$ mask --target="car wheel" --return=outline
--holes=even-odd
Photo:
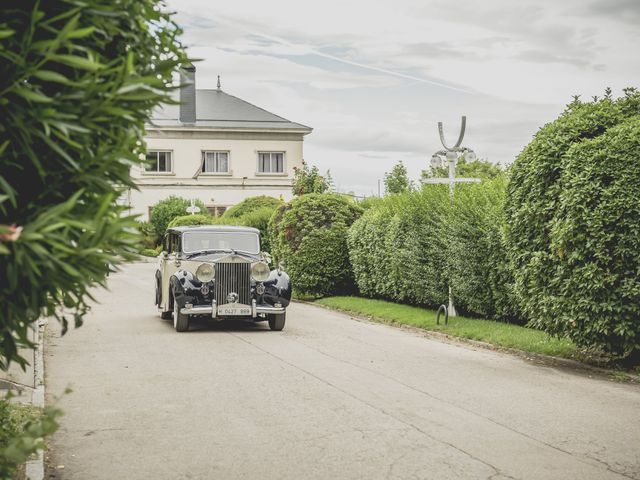
[[[183,314],[179,311],[181,310],[178,303],[175,298],[175,294],[174,292],[173,313],[173,321],[174,327],[177,332],[183,332],[188,331],[189,327],[189,315]]]
[[[270,315],[268,321],[270,329],[274,331],[282,331],[285,325],[286,313],[276,314]]]

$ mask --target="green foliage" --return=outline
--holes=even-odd
[[[513,289],[513,272],[507,256],[506,240],[504,236],[504,205],[507,181],[503,176],[493,180],[478,184],[460,185],[456,187],[453,207],[448,221],[449,239],[447,244],[450,276],[456,308],[463,313],[510,321],[523,321]]]
[[[287,271],[291,277],[296,291],[317,296],[327,295],[331,293],[348,291],[353,288],[353,279],[346,246],[347,230],[362,212],[361,208],[352,201],[343,196],[328,193],[320,194],[314,193],[298,197],[279,208],[271,219],[270,226],[273,253],[276,259],[285,261]]]
[[[487,160],[478,159],[471,161],[466,160],[463,154],[457,162],[455,171],[456,177],[469,178],[480,178],[486,180],[494,179],[505,174],[505,170],[498,164],[495,164]],[[421,176],[423,180],[427,178],[448,178],[449,172],[446,162],[444,166],[435,169],[431,167],[422,171]]]
[[[271,241],[268,228],[270,219],[275,211],[273,206],[260,206],[253,208],[246,208],[241,216],[234,214],[230,216],[224,215],[220,217],[213,217],[201,214],[180,216],[175,218],[170,222],[169,227],[196,225],[231,225],[252,227],[260,230],[261,240],[261,249],[266,252],[269,252],[271,247]],[[280,205],[283,203],[276,200],[277,204]],[[256,199],[261,197],[252,197]]]
[[[583,104],[576,98],[557,120],[544,126],[513,164],[506,208],[511,259],[515,266],[516,288],[533,326],[558,336],[567,335],[579,345],[595,347],[620,355],[632,355],[640,350],[640,189],[640,93],[627,88],[625,97],[613,100],[608,91],[603,100]]]
[[[264,196],[259,196],[249,197],[225,211],[221,218],[225,220],[241,217],[256,210],[268,207],[273,212],[278,207],[283,204],[283,201],[272,197],[263,195]]]
[[[168,224],[167,228],[171,228],[179,226],[206,225],[210,225],[218,223],[218,219],[205,214],[190,214],[186,215],[182,215],[174,218]]]
[[[302,164],[302,168],[294,167],[294,175],[292,189],[294,195],[298,196],[311,193],[323,193],[333,191],[333,180],[329,171],[328,170],[325,176],[320,175],[318,169],[315,165],[310,169],[307,163],[303,161]]]
[[[393,194],[402,193],[413,189],[413,184],[409,179],[407,170],[401,161],[392,168],[391,172],[385,173],[384,181],[386,193],[389,194]]]
[[[152,227],[156,237],[156,243],[160,243],[171,221],[177,217],[190,216],[186,214],[186,210],[191,204],[191,200],[172,195],[154,205],[151,213],[149,222]],[[200,212],[206,212],[206,207],[200,200],[196,200],[192,203],[200,208]]]
[[[139,221],[137,224],[137,230],[140,232],[141,238],[142,249],[152,249],[156,247],[156,236],[152,226],[149,222],[143,221]]]
[[[181,32],[156,0],[123,0],[117,3],[105,0],[66,1],[52,0],[44,2],[4,2],[0,28],[0,241],[0,367],[5,368],[11,361],[26,362],[18,353],[18,346],[31,346],[27,334],[29,325],[41,316],[56,316],[66,329],[69,315],[80,325],[89,307],[89,289],[104,284],[108,263],[117,264],[132,258],[139,242],[134,229],[135,223],[115,201],[125,189],[135,187],[129,172],[142,155],[144,126],[154,107],[163,102],[170,102],[172,76],[178,65],[187,61],[177,37]]]
[[[390,196],[367,210],[361,218],[354,223],[348,234],[349,255],[358,289],[366,296],[387,298],[404,302],[435,306],[446,302],[448,297],[446,273],[447,269],[446,242],[449,199],[446,187],[437,185],[419,191]]]
[[[271,252],[272,248],[272,240],[269,228],[269,224],[270,220],[274,214],[275,209],[269,206],[266,206],[246,213],[242,216],[235,219],[235,224],[252,227],[260,230],[261,240],[261,250],[265,252]],[[224,223],[224,216],[221,221]]]
[[[23,464],[28,458],[39,450],[45,448],[44,439],[54,433],[58,428],[57,420],[62,412],[56,408],[50,407],[42,411],[35,407],[10,403],[7,399],[0,399],[0,480],[12,480],[19,465]]]
[[[146,248],[140,251],[140,255],[148,257],[154,257],[158,256],[159,252],[158,253],[156,249],[152,249]]]

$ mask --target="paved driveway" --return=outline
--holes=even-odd
[[[505,354],[431,340],[405,330],[355,321],[344,315],[305,305],[292,305],[284,332],[270,332],[265,324],[200,324],[191,332],[177,335],[170,322],[161,320],[152,305],[154,264],[138,263],[111,277],[110,292],[98,292],[99,301],[83,327],[62,337],[52,328],[46,348],[47,387],[49,396],[60,394],[68,384],[75,390],[59,402],[67,414],[52,441],[50,479],[460,479],[615,479],[640,477],[640,388],[528,363]]]

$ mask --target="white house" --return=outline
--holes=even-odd
[[[152,161],[152,166],[132,168],[132,174],[140,191],[129,191],[126,200],[132,214],[141,214],[147,220],[151,207],[159,201],[172,195],[201,200],[212,214],[220,214],[227,208],[250,196],[266,195],[287,200],[292,197],[291,188],[294,168],[302,165],[304,136],[311,132],[312,128],[292,122],[229,94],[219,88],[212,90],[196,90],[194,66],[185,68],[187,84],[180,91],[180,105],[165,106],[156,112],[150,124],[146,125],[147,158]]]

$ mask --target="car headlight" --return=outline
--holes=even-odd
[[[215,270],[213,265],[207,263],[203,263],[199,265],[196,271],[196,277],[199,281],[204,283],[209,282],[214,279],[215,275]]]
[[[265,281],[269,279],[270,274],[270,270],[268,264],[264,262],[257,262],[252,264],[251,269],[251,274],[254,279],[258,281]]]

